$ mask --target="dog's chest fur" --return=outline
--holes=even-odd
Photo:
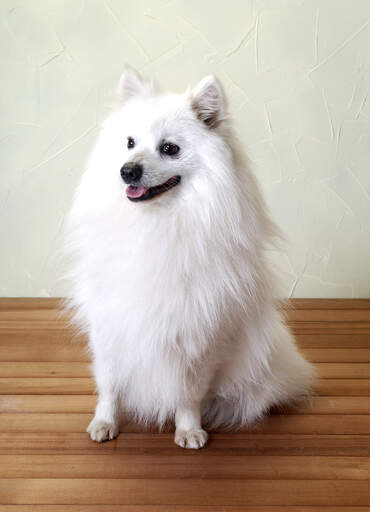
[[[236,287],[241,287],[240,274],[243,270],[240,257],[241,247],[230,247],[213,234],[218,230],[215,225],[210,234],[202,224],[201,219],[192,218],[188,212],[150,213],[139,211],[134,217],[111,220],[108,216],[101,218],[98,224],[91,224],[82,265],[91,308],[96,309],[96,321],[109,322],[116,329],[123,345],[135,344],[135,348],[150,336],[151,342],[157,345],[172,343],[184,343],[183,349],[191,354],[192,340],[202,347],[208,339],[213,337],[222,323],[223,332],[230,316],[234,316],[239,309]],[[91,240],[99,236],[99,245],[91,252]],[[122,236],[117,236],[118,225],[122,222]]]

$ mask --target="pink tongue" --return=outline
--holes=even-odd
[[[126,195],[131,198],[138,198],[145,194],[148,189],[147,187],[136,187],[132,185],[129,185],[126,189]]]

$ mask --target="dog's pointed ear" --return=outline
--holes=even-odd
[[[120,102],[124,103],[128,100],[138,95],[147,94],[149,89],[148,84],[144,81],[139,73],[135,69],[128,65],[126,65],[122,74],[119,81],[118,90],[118,94]]]
[[[210,128],[217,126],[225,117],[226,105],[226,99],[221,85],[214,76],[210,75],[202,79],[198,84],[191,92],[191,106],[198,118]]]

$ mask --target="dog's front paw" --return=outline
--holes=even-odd
[[[86,431],[89,433],[92,440],[98,442],[102,442],[106,440],[111,440],[118,436],[119,432],[119,427],[115,424],[106,422],[106,421],[94,418],[90,423]]]
[[[174,440],[176,444],[184,448],[189,449],[199,449],[203,447],[207,442],[208,436],[207,432],[202,429],[193,429],[186,431],[177,429],[175,433],[175,438]]]

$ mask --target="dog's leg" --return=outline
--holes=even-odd
[[[206,431],[202,429],[201,422],[200,402],[193,402],[185,406],[178,407],[176,413],[175,420],[176,426],[175,439],[175,443],[184,448],[191,449],[198,449],[203,447],[207,441],[208,435]]]
[[[190,376],[189,381],[186,387],[187,393],[187,397],[183,396],[180,400],[176,409],[175,420],[176,428],[174,442],[183,448],[192,449],[197,449],[201,448],[206,444],[208,437],[207,432],[202,428],[201,421],[201,405],[204,398],[207,394],[215,371],[213,365],[202,364],[202,371],[196,371],[195,374]],[[195,387],[191,386],[194,382],[198,383]]]
[[[99,391],[98,403],[95,410],[95,414],[86,431],[90,434],[91,439],[94,441],[100,442],[114,439],[119,433],[119,420],[117,408],[117,400],[112,397],[110,392],[107,393]]]
[[[91,439],[98,442],[114,439],[119,433],[119,419],[120,414],[119,399],[119,390],[117,381],[115,376],[117,372],[115,369],[114,361],[107,361],[107,359],[99,356],[101,354],[94,352],[94,362],[93,367],[95,380],[98,392],[98,402],[95,411],[94,417],[87,428],[87,431],[90,435]]]

